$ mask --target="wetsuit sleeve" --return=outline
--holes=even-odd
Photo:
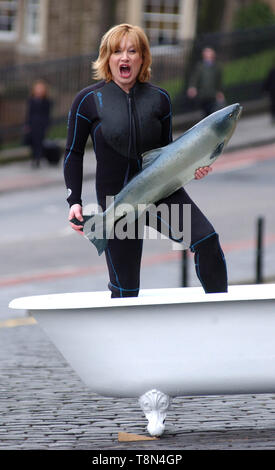
[[[173,140],[172,135],[172,109],[171,100],[169,94],[164,89],[161,95],[162,97],[162,120],[161,118],[162,126],[162,146],[168,145]]]
[[[68,127],[66,148],[64,160],[64,178],[68,193],[67,201],[71,207],[74,204],[82,204],[81,195],[82,191],[83,169],[83,158],[86,144],[91,128],[91,121],[86,117],[85,108],[82,103],[83,99],[81,95],[78,95],[73,102],[69,115],[68,122]]]

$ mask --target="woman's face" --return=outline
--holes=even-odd
[[[127,33],[122,39],[120,43],[118,48],[112,53],[109,59],[109,65],[111,72],[113,81],[123,89],[124,91],[129,92],[129,91],[135,83],[139,73],[142,63],[142,58],[138,51],[135,48],[133,39],[131,39],[131,35]]]

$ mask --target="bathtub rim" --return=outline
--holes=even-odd
[[[226,302],[264,300],[270,300],[275,299],[275,284],[255,284],[233,285],[229,286],[227,293],[217,293],[205,294],[201,287],[183,287],[156,289],[141,289],[138,297],[131,297],[110,299],[110,291],[85,291],[38,295],[15,298],[9,304],[9,309],[18,309],[30,311],[37,310],[65,310],[85,309],[122,307],[156,305],[168,305],[182,303],[193,303]]]

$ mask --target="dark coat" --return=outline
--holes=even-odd
[[[222,71],[219,65],[215,62],[211,64],[208,64],[204,62],[200,62],[196,67],[193,76],[191,77],[190,86],[193,86],[197,88],[199,97],[201,99],[215,99],[217,91],[222,91]]]
[[[27,110],[26,125],[30,134],[35,135],[39,134],[44,136],[50,122],[50,113],[51,103],[48,98],[38,99],[39,98],[30,97],[27,103]]]
[[[48,98],[40,98],[30,97],[27,103],[27,109],[26,118],[23,141],[24,145],[30,145],[32,149],[33,158],[40,159],[43,151],[43,142],[45,138],[45,135],[50,123],[50,115],[51,103]]]
[[[268,92],[273,97],[275,97],[275,67],[271,69],[265,81],[264,82],[263,87],[264,91]]]

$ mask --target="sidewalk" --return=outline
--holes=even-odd
[[[55,184],[64,184],[63,179],[63,169],[62,161],[56,166],[50,166],[45,160],[39,169],[32,169],[29,159],[21,162],[11,162],[0,166],[0,193],[11,191],[16,191]],[[268,144],[275,142],[275,125],[271,123],[270,115],[266,113],[258,116],[249,116],[241,118],[238,124],[235,132],[225,151],[226,152],[235,152],[242,149],[252,147]],[[92,147],[88,147],[84,159],[84,179],[94,178],[96,169],[96,162],[94,153]],[[181,134],[178,131],[174,133],[174,138]]]

